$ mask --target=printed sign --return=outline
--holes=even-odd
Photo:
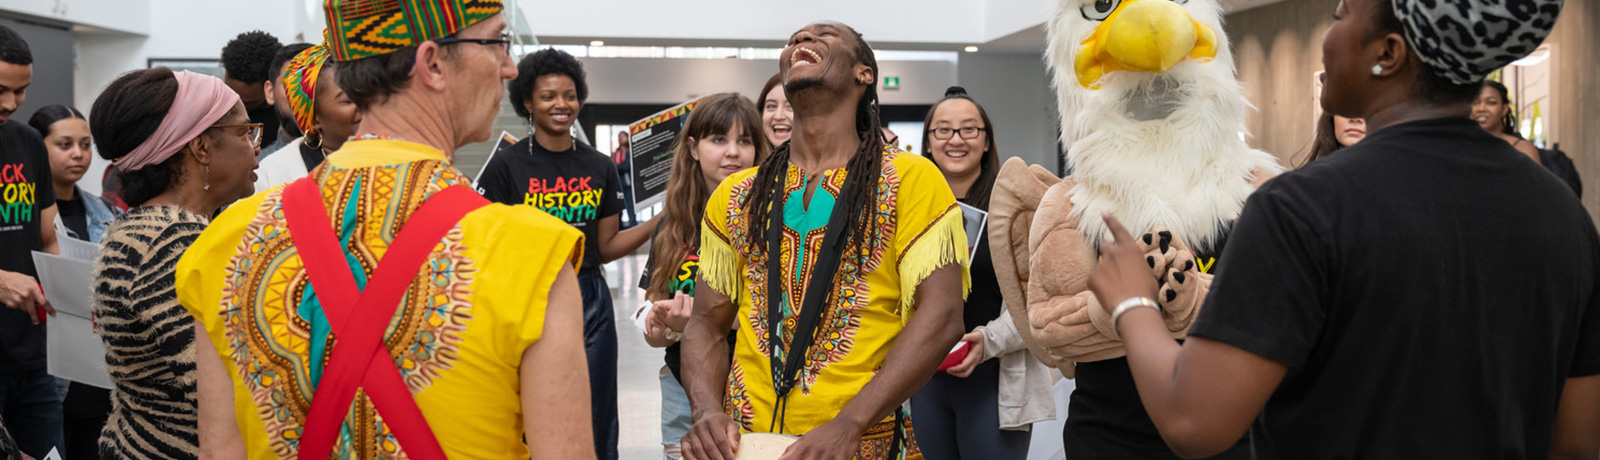
[[[632,188],[636,209],[648,207],[663,200],[669,178],[678,135],[684,129],[689,115],[701,100],[697,99],[666,110],[634,123],[629,126],[630,142],[630,158],[632,162]]]

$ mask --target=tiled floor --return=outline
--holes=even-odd
[[[612,288],[613,303],[617,320],[618,348],[619,432],[619,455],[621,460],[661,460],[660,399],[659,374],[664,365],[662,349],[653,348],[644,342],[642,333],[628,318],[643,301],[642,291],[636,287],[646,256],[642,251],[605,265],[607,279]]]

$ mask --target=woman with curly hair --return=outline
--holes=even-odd
[[[619,232],[619,217],[625,205],[617,171],[609,156],[575,139],[572,132],[579,110],[589,94],[582,65],[571,54],[548,48],[523,58],[518,65],[518,77],[507,86],[515,113],[529,121],[531,135],[492,158],[484,168],[477,185],[480,193],[493,202],[537,207],[582,231],[585,236],[584,256],[578,276],[584,299],[585,343],[589,367],[595,440],[600,459],[617,459],[617,356],[615,324],[611,295],[600,265],[630,254],[644,244],[655,231],[655,219]]]

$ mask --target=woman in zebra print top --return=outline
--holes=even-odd
[[[194,334],[194,321],[178,302],[174,289],[174,269],[182,253],[199,236],[217,209],[251,193],[262,126],[250,123],[237,96],[217,78],[159,68],[124,73],[96,100],[91,113],[91,132],[102,156],[118,165],[123,197],[133,208],[113,222],[104,237],[95,275],[94,306],[98,331],[107,350],[106,362],[113,383],[112,414],[100,438],[100,458],[129,458],[196,459],[198,451]]]

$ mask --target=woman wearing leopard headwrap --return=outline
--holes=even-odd
[[[1588,214],[1563,183],[1467,117],[1485,75],[1533,51],[1546,38],[1562,7],[1562,0],[1342,0],[1325,36],[1323,61],[1328,74],[1321,101],[1329,114],[1366,120],[1371,133],[1360,143],[1268,182],[1249,198],[1235,226],[1203,309],[1182,345],[1171,339],[1156,301],[1158,283],[1186,283],[1180,271],[1153,276],[1148,257],[1157,238],[1131,236],[1113,216],[1104,216],[1115,240],[1100,247],[1103,258],[1088,283],[1122,338],[1139,397],[1167,444],[1182,457],[1214,455],[1244,439],[1256,458],[1596,458],[1600,447],[1600,273],[1600,236]]]

